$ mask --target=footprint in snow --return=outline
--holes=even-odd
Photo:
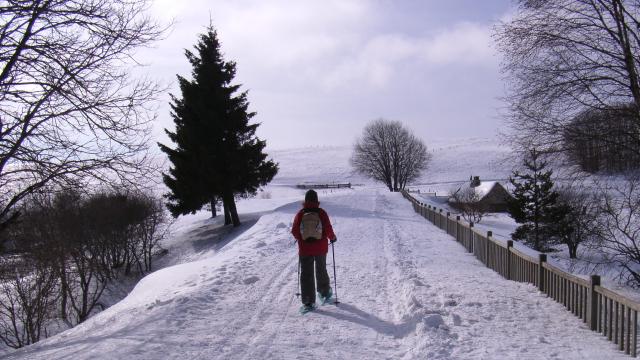
[[[423,318],[423,323],[424,323],[426,327],[433,328],[437,328],[444,327],[444,321],[441,315],[435,314],[430,314],[432,315],[428,315]]]
[[[446,301],[445,301],[444,305],[448,307],[450,307],[457,306],[457,302],[455,300],[451,299]]]
[[[156,307],[159,306],[163,306],[173,302],[173,299],[162,301],[158,299],[156,299],[154,303],[152,303],[147,306],[147,310],[151,310]]]
[[[286,223],[281,222],[276,225],[276,229],[285,229],[289,227],[285,224]]]
[[[467,302],[469,303],[465,303],[464,305],[472,307],[482,307],[482,303],[478,302]]]
[[[425,284],[421,281],[417,279],[414,279],[413,282],[415,286],[420,287],[426,287],[427,289],[430,288],[430,285],[427,285]]]
[[[252,277],[248,277],[243,280],[243,283],[246,285],[252,284],[258,281],[259,279],[259,277],[255,276],[250,276]]]

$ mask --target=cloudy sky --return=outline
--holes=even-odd
[[[501,105],[498,99],[504,88],[499,71],[499,59],[491,39],[492,25],[509,14],[510,0],[411,0],[403,1],[381,0],[324,0],[320,1],[250,0],[223,1],[211,0],[155,0],[151,13],[161,21],[175,21],[171,32],[152,49],[144,50],[138,58],[147,65],[145,71],[170,87],[172,93],[178,94],[175,75],[189,76],[190,68],[184,55],[184,49],[191,49],[211,19],[218,33],[226,59],[236,61],[238,70],[236,79],[249,94],[250,108],[258,113],[254,120],[261,123],[258,134],[273,149],[322,145],[351,145],[369,121],[380,117],[401,121],[426,141],[454,137],[495,136],[501,121],[497,113]],[[173,126],[168,110],[168,95],[162,101],[156,135],[163,142],[162,128]]]

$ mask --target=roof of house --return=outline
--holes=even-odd
[[[478,199],[481,200],[490,193],[491,193],[496,186],[500,186],[501,187],[506,191],[506,190],[499,181],[483,181],[477,186],[472,188],[476,193],[478,195]],[[451,201],[454,199],[450,199],[447,201]]]
[[[489,193],[493,188],[496,184],[500,184],[496,181],[482,181],[478,186],[474,187],[476,194],[478,194],[479,198],[481,199]]]

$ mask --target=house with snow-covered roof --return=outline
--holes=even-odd
[[[462,199],[472,199],[475,205],[479,206],[489,212],[502,212],[507,211],[508,203],[513,197],[505,187],[499,181],[481,181],[479,177],[475,176],[470,179],[469,187],[472,192],[473,196],[469,197],[462,197]],[[449,200],[449,204],[454,208],[460,208],[463,206],[468,204],[452,196]],[[462,191],[461,187],[458,191]]]

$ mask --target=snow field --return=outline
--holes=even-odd
[[[515,359],[628,359],[615,346],[593,332],[558,304],[538,293],[534,286],[505,280],[484,266],[447,235],[419,216],[402,196],[377,189],[363,189],[321,199],[321,204],[329,213],[338,237],[335,247],[339,306],[327,305],[303,316],[298,313],[299,301],[294,295],[297,290],[297,251],[289,231],[294,214],[299,208],[299,202],[288,204],[262,216],[243,233],[236,233],[219,248],[198,260],[162,269],[144,278],[124,300],[75,328],[9,355],[9,359],[210,359]],[[212,225],[205,222],[202,229],[194,229],[188,236],[211,230]],[[333,285],[331,250],[327,262]]]

